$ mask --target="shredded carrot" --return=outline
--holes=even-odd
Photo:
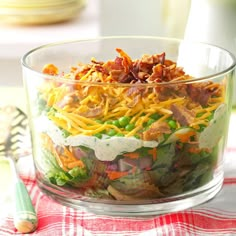
[[[189,141],[190,137],[196,134],[195,131],[189,131],[189,132],[182,134],[175,133],[177,134],[175,134],[179,139],[181,142],[185,143]]]
[[[67,166],[70,170],[71,169],[77,166],[82,168],[84,167],[84,163],[80,160],[78,160],[64,145],[63,150],[63,154],[66,158],[67,159],[66,163],[64,162],[63,164]]]
[[[129,172],[127,171],[122,172],[118,171],[106,171],[107,174],[110,180],[113,180],[118,179],[124,176],[128,175]]]
[[[68,169],[65,165],[65,164],[60,157],[57,152],[54,152],[53,154],[55,157],[59,166],[65,171],[68,171]]]
[[[127,153],[123,154],[123,156],[128,157],[132,159],[137,159],[141,156],[139,155],[141,154],[134,152],[130,153]]]
[[[64,171],[68,171],[68,170],[73,168],[77,166],[83,168],[84,168],[85,165],[84,164],[81,160],[78,160],[64,145],[63,149],[63,153],[58,153],[58,152],[55,148],[51,139],[47,134],[43,133],[41,133],[41,141],[44,147],[52,153],[56,159],[58,164]]]
[[[151,155],[152,155],[154,162],[157,158],[157,149],[155,147],[147,152]]]
[[[73,169],[75,167],[79,167],[83,168],[84,167],[84,163],[80,160],[76,160],[78,161],[71,162],[67,164],[67,166],[69,169]]]
[[[53,143],[51,139],[47,134],[43,133],[41,133],[41,140],[42,144],[44,147],[45,148],[52,153],[54,157],[55,157],[58,164],[64,171],[68,171],[67,167],[65,166],[63,161],[58,154],[55,148],[54,147]]]
[[[201,152],[201,150],[199,148],[195,147],[191,147],[187,150],[191,153],[196,153],[197,154]]]
[[[75,161],[73,160],[77,160],[75,156],[64,146],[63,147],[63,154],[68,158],[70,158],[68,159]]]

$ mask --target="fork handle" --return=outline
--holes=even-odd
[[[17,230],[22,233],[29,233],[35,231],[37,227],[38,221],[37,216],[30,197],[25,185],[24,185],[23,181],[19,178],[17,178],[15,182],[15,208],[14,221],[14,225]]]

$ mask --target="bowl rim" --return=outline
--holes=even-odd
[[[195,41],[170,37],[149,36],[137,35],[139,36],[131,35],[121,35],[119,36],[103,36],[87,38],[70,40],[59,41],[41,45],[30,50],[24,54],[21,58],[21,66],[26,69],[30,70],[33,73],[39,76],[43,77],[47,76],[46,80],[53,80],[59,82],[71,83],[75,84],[88,85],[86,84],[92,85],[121,86],[126,87],[143,86],[148,87],[164,85],[190,84],[192,83],[207,81],[215,77],[223,76],[223,75],[232,71],[236,68],[236,56],[228,50],[220,46],[213,44],[199,41]],[[206,76],[196,77],[190,79],[184,80],[177,80],[165,82],[141,83],[132,83],[134,84],[126,83],[118,83],[120,82],[115,83],[97,82],[92,82],[68,79],[69,78],[64,78],[60,75],[49,75],[35,70],[27,64],[26,60],[33,53],[42,49],[59,46],[65,44],[69,44],[87,42],[91,42],[101,40],[111,40],[114,39],[140,39],[155,40],[159,40],[185,44],[188,44],[206,46],[220,50],[225,53],[231,58],[232,62],[227,68],[221,71]]]

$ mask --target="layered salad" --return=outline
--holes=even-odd
[[[199,188],[212,180],[221,158],[227,117],[227,108],[225,102],[225,89],[224,81],[215,82],[204,80],[195,80],[192,76],[185,73],[183,68],[178,66],[174,61],[166,59],[165,53],[150,55],[145,54],[137,59],[132,59],[123,49],[117,48],[117,58],[103,62],[91,57],[91,63],[79,63],[71,67],[68,72],[62,71],[55,64],[47,64],[41,69],[45,76],[45,80],[37,89],[37,118],[35,122],[38,152],[35,157],[36,166],[42,177],[49,183],[79,194],[84,197],[122,201],[145,200],[156,199],[178,195]]]

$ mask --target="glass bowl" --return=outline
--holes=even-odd
[[[32,135],[33,153],[37,183],[42,191],[60,203],[76,208],[82,208],[100,214],[133,216],[142,215],[153,215],[182,210],[207,201],[215,196],[221,189],[224,176],[223,163],[231,108],[233,75],[235,64],[235,57],[226,50],[212,45],[155,37],[133,37],[109,37],[51,44],[34,49],[27,53],[22,60],[24,84],[27,96],[30,125]]]

